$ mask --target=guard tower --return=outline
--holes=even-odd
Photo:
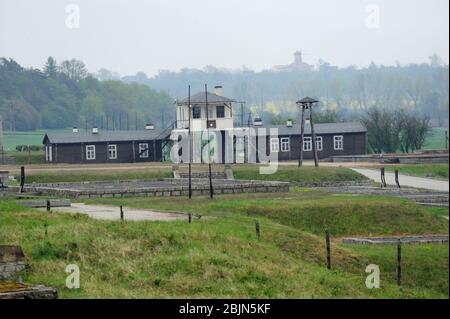
[[[187,132],[190,128],[192,143],[192,163],[199,163],[206,162],[203,157],[204,151],[205,140],[209,140],[211,145],[211,161],[218,163],[227,163],[232,162],[232,159],[228,159],[226,154],[228,154],[227,149],[234,146],[225,138],[225,136],[233,131],[233,104],[235,100],[222,96],[222,86],[215,86],[214,93],[210,92],[200,92],[181,100],[176,101],[176,127],[171,134],[184,133],[186,137]]]

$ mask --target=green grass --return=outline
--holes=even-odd
[[[260,180],[282,181],[295,182],[293,183],[303,184],[327,182],[343,182],[352,181],[359,182],[367,180],[366,177],[347,168],[335,167],[320,167],[316,168],[312,167],[303,167],[299,168],[296,166],[279,166],[277,170],[274,174],[260,174],[258,165],[234,165],[233,168],[234,177],[237,179]]]
[[[422,149],[425,150],[441,149],[445,149],[445,131],[448,131],[448,128],[444,127],[437,127],[439,128],[434,128],[432,129],[430,134],[426,139],[425,143]]]
[[[145,171],[107,171],[95,170],[87,172],[73,171],[75,172],[64,172],[64,174],[57,172],[31,173],[26,176],[26,183],[43,183],[66,182],[100,181],[125,180],[133,180],[137,179],[144,180],[160,179],[173,177],[170,169],[162,169],[154,170],[150,169]],[[19,178],[18,174],[15,179]]]
[[[14,151],[17,145],[42,145],[42,143],[45,133],[44,131],[35,131],[31,132],[3,132],[4,138],[4,147],[5,151]]]
[[[37,164],[44,164],[45,162],[45,152],[43,151],[33,151],[29,153],[25,152],[12,151],[6,153],[7,156],[11,156],[14,160],[16,165]]]
[[[187,212],[224,217],[236,213],[256,219],[265,218],[277,223],[321,236],[326,226],[333,236],[362,235],[420,234],[427,233],[448,233],[448,222],[436,213],[434,208],[423,207],[408,200],[392,197],[340,195],[332,195],[318,191],[301,191],[297,189],[289,193],[267,194],[263,193],[216,196],[212,201],[204,197],[195,197],[193,201],[183,197],[171,198],[170,201],[163,197],[147,198],[99,198],[83,200],[88,203],[98,203],[112,205],[121,205],[133,207],[175,212]]]
[[[402,247],[402,285],[409,287],[432,289],[438,291],[444,294],[448,293],[449,283],[448,273],[449,261],[448,245],[430,244],[417,245],[405,244]],[[397,245],[379,245],[367,247],[363,245],[344,245],[353,252],[366,258],[371,261],[371,263],[379,265],[381,283],[386,282],[395,282],[397,270],[395,261],[397,257]]]
[[[42,212],[19,207],[11,200],[1,200],[0,205],[0,244],[20,244],[23,248],[29,264],[24,277],[27,283],[39,283],[56,287],[61,298],[95,297],[141,298],[150,297],[199,298],[203,297],[230,298],[448,298],[448,258],[448,246],[432,246],[426,251],[418,250],[421,257],[411,260],[411,265],[422,264],[406,268],[412,272],[405,272],[405,285],[400,289],[396,287],[391,275],[392,271],[383,272],[384,267],[394,267],[395,261],[388,250],[371,247],[370,256],[361,246],[361,251],[354,247],[346,247],[332,243],[333,271],[327,271],[324,266],[323,238],[294,228],[279,224],[268,218],[261,218],[261,239],[257,240],[254,235],[254,218],[238,213],[232,213],[227,216],[196,220],[190,225],[186,221],[164,222],[120,222],[92,220],[85,216]],[[369,290],[365,286],[365,268],[367,264],[377,261],[383,266],[381,288]],[[66,265],[74,263],[81,268],[81,288],[72,290],[64,288]],[[416,246],[411,246],[411,251],[405,251],[405,257],[415,254]],[[424,262],[430,262],[434,272],[431,276]],[[150,207],[155,198],[145,198]]]
[[[323,167],[318,168],[308,167],[299,168],[295,166],[280,166],[275,174],[259,174],[259,166],[255,165],[234,165],[233,168],[235,179],[245,179],[293,182],[300,185],[305,184],[328,182],[357,181],[363,181],[367,180],[364,176],[349,169],[345,168]],[[80,170],[65,172],[49,172],[31,173],[27,175],[27,183],[37,182],[37,183],[60,182],[72,182],[102,180],[122,180],[167,178],[172,177],[171,168],[156,168],[149,167],[149,169],[137,171],[101,170],[91,170],[88,172]],[[205,165],[193,167],[195,170],[200,171],[205,169]],[[220,170],[217,166],[214,170]],[[182,166],[182,170],[187,169]]]
[[[387,166],[385,170],[392,171],[398,169],[401,174],[416,176],[420,177],[424,177],[437,179],[448,180],[449,176],[449,164],[410,164],[408,165],[403,165]]]

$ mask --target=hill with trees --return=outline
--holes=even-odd
[[[168,94],[154,90],[146,85],[135,83],[127,84],[122,81],[114,80],[101,81],[89,74],[83,62],[75,59],[64,61],[59,64],[53,58],[49,57],[42,70],[25,68],[12,59],[0,58],[0,114],[3,118],[5,130],[18,131],[31,131],[39,128],[50,129],[57,129],[77,126],[81,128],[96,126],[112,129],[128,129],[143,128],[146,122],[151,122],[160,127],[167,127],[174,119],[174,109],[173,100]]]

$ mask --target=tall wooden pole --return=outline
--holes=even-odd
[[[317,151],[316,138],[314,130],[313,113],[312,107],[312,103],[309,104],[310,116],[311,133],[312,139],[312,145],[313,151],[315,168],[319,166],[318,157]]]
[[[213,197],[213,192],[212,177],[211,166],[210,147],[210,143],[209,124],[209,116],[208,103],[207,88],[207,84],[205,84],[205,96],[206,116],[207,133],[208,137],[208,171],[209,175],[210,195],[211,200]]]
[[[304,104],[301,104],[301,129],[300,142],[299,159],[298,163],[298,167],[300,167],[302,166],[303,158],[303,149],[304,131],[304,114],[305,108]]]
[[[188,114],[189,112],[188,119],[189,123],[188,124],[188,129],[189,147],[188,146],[189,151],[189,192],[188,190],[189,199],[191,199],[192,195],[192,182],[191,178],[192,170],[191,172],[192,166],[191,168],[192,158],[192,151],[191,132],[191,118],[190,99],[190,84],[188,87]]]

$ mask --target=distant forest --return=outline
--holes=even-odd
[[[235,110],[234,115],[237,123],[256,117],[262,117],[263,121],[278,124],[289,118],[295,119],[299,115],[294,101],[305,96],[312,96],[321,101],[316,120],[320,122],[350,120],[358,118],[369,110],[375,108],[391,110],[400,109],[431,119],[434,125],[448,125],[449,105],[449,67],[436,55],[432,55],[429,63],[389,66],[371,65],[365,68],[350,67],[337,68],[324,61],[319,61],[314,71],[291,71],[275,72],[269,70],[258,72],[249,69],[229,70],[209,66],[202,69],[183,69],[178,72],[162,71],[150,78],[142,71],[133,76],[122,76],[104,68],[93,74],[88,73],[82,61],[71,60],[58,63],[50,57],[42,69],[27,69],[10,59],[0,58],[0,113],[3,117],[5,130],[33,130],[37,128],[53,129],[70,127],[75,125],[81,128],[95,125],[111,129],[129,129],[142,128],[146,122],[151,122],[160,127],[166,127],[174,121],[174,99],[186,97],[189,83],[193,93],[203,90],[205,82],[211,91],[216,84],[222,85],[224,95],[244,102],[242,117],[240,104]]]
[[[78,60],[63,61],[59,65],[51,56],[42,69],[25,69],[12,59],[0,58],[0,114],[3,118],[4,130],[21,131],[29,131],[41,128],[48,129],[58,129],[76,126],[82,128],[95,126],[111,129],[143,129],[146,122],[151,122],[157,126],[166,127],[174,120],[174,110],[173,99],[166,93],[160,92],[138,83],[127,84],[122,81],[101,81],[89,74],[83,62]]]

